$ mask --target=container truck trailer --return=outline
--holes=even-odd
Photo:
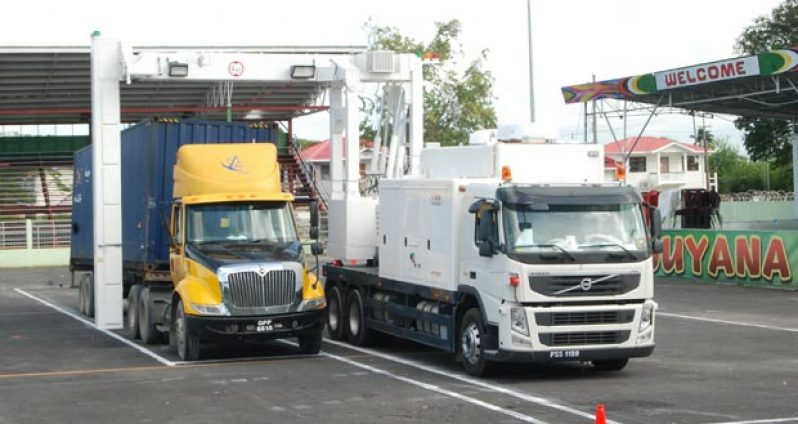
[[[328,308],[328,331],[331,338],[361,345],[372,343],[377,332],[404,338],[452,352],[470,375],[485,375],[496,361],[538,362],[565,361],[591,362],[599,370],[621,370],[630,358],[648,356],[654,351],[654,315],[652,254],[659,250],[659,212],[645,204],[633,187],[603,184],[603,146],[578,144],[525,143],[516,138],[511,142],[422,149],[418,174],[381,179],[373,219],[361,218],[362,222],[373,222],[373,258],[357,263],[339,259],[324,266]],[[331,211],[331,226],[337,221],[334,207]],[[650,224],[643,218],[650,213]]]
[[[297,235],[291,203],[293,196],[280,190],[280,174],[275,144],[276,128],[251,127],[247,124],[198,121],[168,122],[147,121],[122,131],[122,225],[124,283],[127,300],[126,326],[132,336],[149,344],[167,339],[182,361],[200,358],[203,341],[214,339],[269,338],[298,337],[301,352],[316,353],[320,349],[326,302],[322,285],[305,266],[303,246]],[[73,273],[83,273],[80,288],[80,310],[89,315],[93,312],[91,181],[91,152],[89,147],[76,153],[76,159],[71,266]]]

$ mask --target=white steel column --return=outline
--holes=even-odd
[[[424,130],[423,115],[423,72],[420,59],[413,62],[413,69],[411,72],[411,80],[410,129],[409,139],[410,151],[410,163],[409,175],[420,175],[420,156],[423,145],[423,128]]]
[[[121,62],[119,42],[101,38],[98,31],[92,34],[91,59],[91,121],[92,145],[94,260],[94,295],[96,324],[102,329],[118,329],[123,327],[123,305],[121,229],[121,185],[120,152],[121,131],[120,118],[120,91],[119,87]]]
[[[330,97],[330,167],[331,189],[331,199],[339,199],[343,198],[343,182],[344,178],[343,171],[343,137],[345,129],[345,112],[343,100],[343,84],[337,82],[329,89]]]
[[[360,83],[360,74],[357,69],[351,68],[346,70],[346,75],[345,79],[346,83],[346,101],[345,105],[346,111],[346,120],[345,124],[346,130],[345,152],[346,174],[346,198],[361,196],[359,187],[360,175],[360,145],[359,112],[360,101],[358,95]]]

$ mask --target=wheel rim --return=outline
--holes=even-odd
[[[481,344],[479,327],[474,323],[470,323],[462,330],[461,341],[461,349],[463,357],[470,364],[476,364],[480,358],[480,348]]]
[[[350,307],[349,314],[349,329],[351,335],[355,336],[359,335],[360,323],[359,305],[355,299]]]
[[[328,325],[330,329],[334,332],[338,330],[339,326],[340,313],[340,309],[338,300],[339,298],[333,294],[328,308]]]
[[[186,346],[186,332],[184,314],[182,306],[182,303],[178,303],[176,307],[176,312],[175,329],[177,340],[178,355],[183,359],[185,358]]]

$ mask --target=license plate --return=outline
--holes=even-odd
[[[560,359],[564,360],[573,359],[579,359],[580,355],[580,350],[556,350],[554,351],[549,351],[549,359]]]
[[[276,322],[271,321],[273,320],[262,320],[257,322],[256,331],[259,332],[270,332],[276,330],[282,329],[283,327],[282,323]]]

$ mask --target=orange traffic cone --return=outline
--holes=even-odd
[[[605,409],[603,404],[597,404],[596,409],[595,420],[595,424],[606,424],[606,422]]]

